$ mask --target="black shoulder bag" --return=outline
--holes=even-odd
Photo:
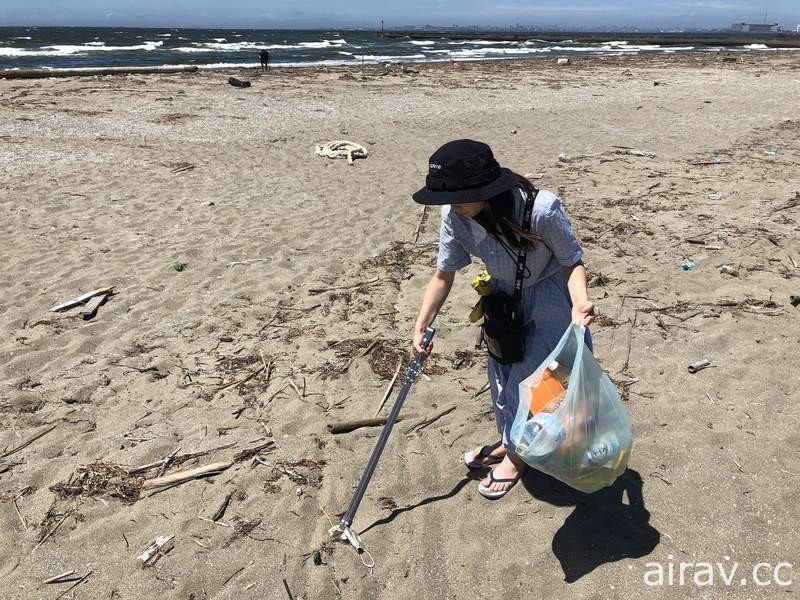
[[[484,320],[482,329],[488,352],[499,364],[510,364],[523,361],[524,355],[524,334],[523,330],[524,320],[522,312],[522,291],[528,248],[527,243],[518,251],[516,277],[513,297],[504,292],[497,292],[483,298]],[[532,208],[539,190],[534,190],[533,194],[528,194],[523,217],[523,229],[526,233],[530,231]]]

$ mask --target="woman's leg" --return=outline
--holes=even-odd
[[[536,370],[553,350],[560,336],[553,340],[548,327],[540,327],[532,324],[526,328],[524,361],[510,365],[498,365],[490,356],[489,363],[490,382],[494,379],[499,394],[493,397],[498,428],[501,433],[507,456],[493,469],[494,479],[508,479],[513,481],[508,482],[493,482],[488,476],[480,483],[492,491],[505,491],[514,485],[513,480],[517,479],[525,470],[525,464],[514,452],[515,448],[511,438],[511,431],[519,406],[519,384]]]
[[[489,355],[487,372],[493,408],[494,408],[496,424],[500,439],[487,445],[492,451],[484,451],[484,456],[475,461],[487,466],[494,464],[498,458],[504,458],[506,455],[506,444],[503,435],[506,420],[502,408],[498,406],[497,401],[501,394],[504,388],[504,383],[508,376],[509,366],[499,364]],[[472,450],[472,455],[477,459],[482,449],[486,446],[478,446]]]
[[[494,479],[504,479],[515,480],[525,471],[525,463],[514,454],[514,447],[510,437],[511,430],[519,403],[519,383],[534,371],[541,361],[530,353],[526,351],[526,358],[523,362],[510,365],[501,365],[490,357],[488,370],[497,427],[502,439],[502,446],[505,452],[504,458],[493,470]],[[480,484],[495,492],[507,490],[515,484],[511,482],[492,482],[488,475]]]

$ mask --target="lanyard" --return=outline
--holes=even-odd
[[[521,301],[524,275],[526,267],[526,260],[528,249],[528,244],[524,243],[518,253],[516,277],[514,289],[514,297],[519,302]],[[534,189],[534,193],[527,195],[523,218],[523,229],[525,233],[529,233],[531,225],[531,219],[534,202],[539,193],[539,189]],[[524,238],[522,241],[525,242]]]

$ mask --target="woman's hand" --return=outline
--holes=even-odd
[[[415,326],[413,334],[412,346],[415,353],[424,355],[425,357],[429,356],[433,348],[433,341],[430,342],[427,348],[422,347],[423,338],[427,329],[427,325],[418,323]]]
[[[437,269],[431,279],[426,289],[413,333],[412,345],[414,352],[429,356],[433,347],[432,343],[426,348],[422,348],[422,342],[427,327],[433,323],[452,286],[455,274],[451,272],[444,272]]]
[[[597,313],[594,303],[588,300],[588,294],[586,272],[583,262],[579,262],[572,266],[563,268],[563,274],[567,284],[572,305],[572,323],[579,323],[585,327],[592,323]]]
[[[581,324],[585,327],[591,324],[597,314],[595,304],[589,300],[585,300],[574,305],[572,309],[572,322]]]

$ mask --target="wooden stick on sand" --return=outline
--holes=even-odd
[[[174,486],[192,480],[218,474],[229,468],[234,464],[231,460],[226,462],[219,462],[196,468],[177,472],[172,474],[147,480],[142,484],[142,489],[146,490]]]
[[[55,429],[57,425],[53,425],[34,435],[28,439],[18,446],[10,450],[4,451],[0,458],[5,458],[12,455],[21,450],[25,448],[37,440]]]
[[[338,434],[347,433],[362,428],[385,425],[387,421],[387,417],[382,417],[378,418],[366,419],[327,424],[328,431],[333,434]],[[397,422],[398,422],[408,417],[402,416],[397,416]]]
[[[398,363],[396,370],[393,377],[390,382],[382,399],[378,408],[374,415],[376,418],[384,406],[391,393],[395,383],[398,377],[402,364],[402,358]]]
[[[83,304],[92,298],[99,295],[110,294],[113,290],[115,286],[111,286],[97,289],[55,306],[50,309],[51,312],[60,312]]]

